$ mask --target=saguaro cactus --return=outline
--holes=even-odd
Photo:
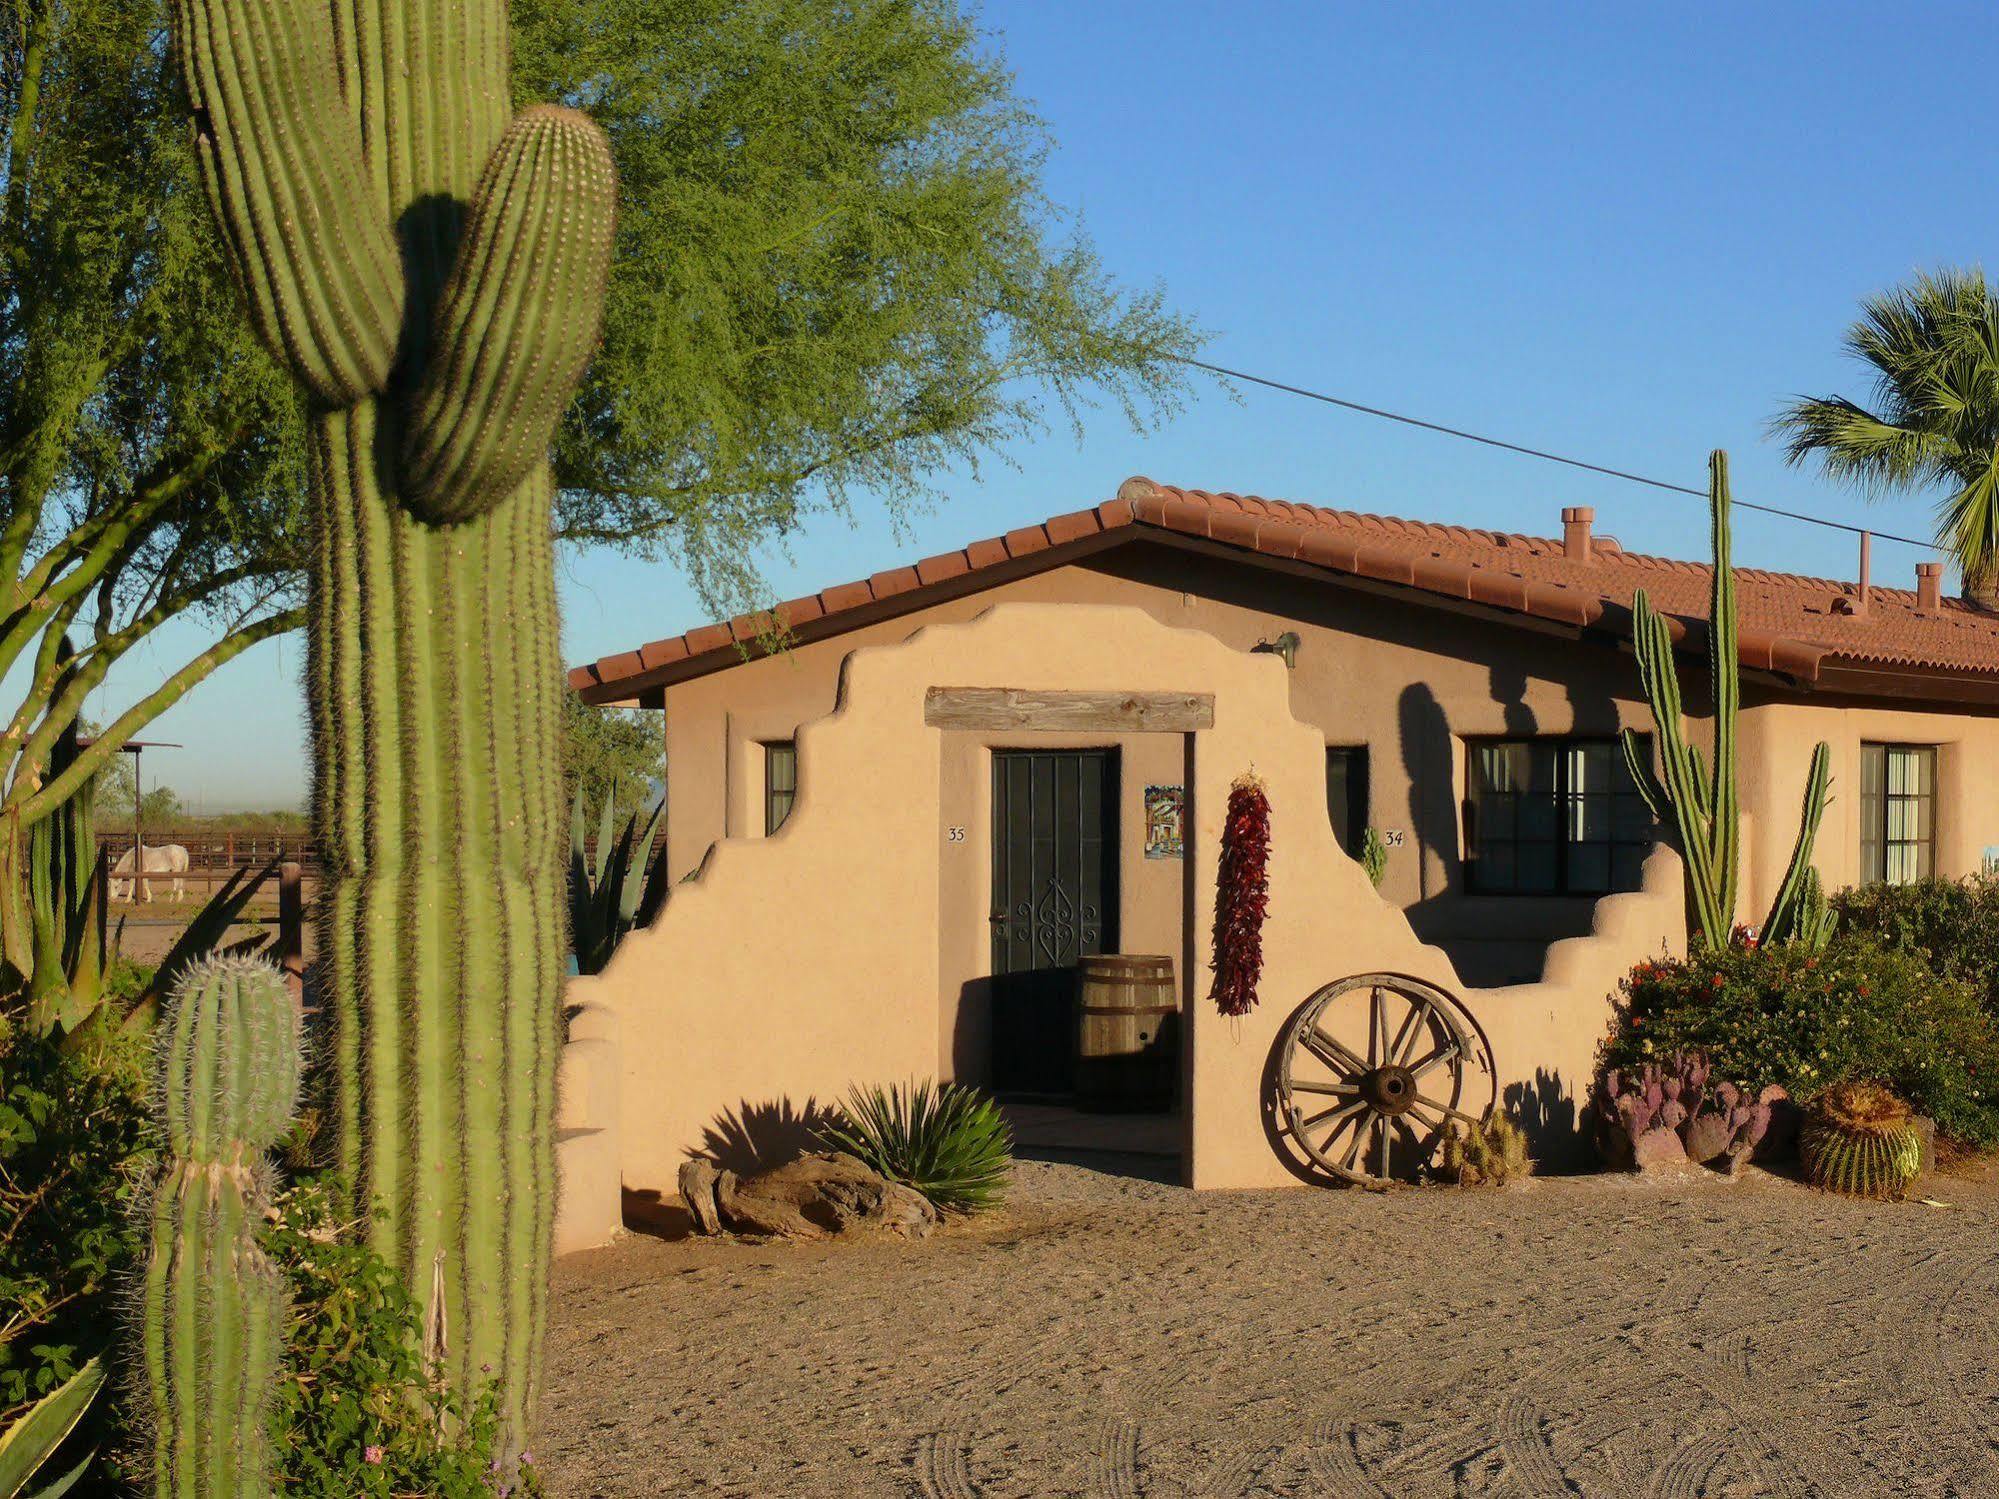
[[[310,570],[309,679],[316,833],[323,853],[320,992],[331,1021],[339,1163],[381,1213],[372,1236],[448,1338],[447,1374],[467,1392],[490,1370],[513,1441],[521,1440],[540,1360],[554,1199],[553,1104],[563,949],[558,636],[550,541],[549,438],[597,336],[616,196],[607,141],[590,121],[566,108],[534,107],[510,118],[506,9],[501,0],[175,0],[176,27],[206,186],[260,332],[298,379],[313,409],[315,548]],[[433,1263],[443,1254],[442,1306],[433,1306]]]
[[[1626,764],[1654,816],[1671,828],[1684,863],[1690,939],[1714,949],[1731,941],[1739,886],[1739,802],[1737,784],[1737,728],[1740,700],[1736,583],[1732,564],[1731,509],[1727,454],[1718,449],[1709,456],[1713,573],[1708,633],[1714,721],[1712,768],[1688,739],[1670,628],[1642,588],[1633,597],[1634,647],[1644,689],[1655,720],[1658,768],[1656,772],[1641,737],[1628,729],[1621,735]],[[1814,842],[1829,794],[1829,748],[1823,741],[1815,749],[1809,771],[1799,834],[1784,878],[1762,929],[1767,938],[1786,941],[1799,934],[1798,907],[1807,890]]]
[[[141,1299],[141,1334],[153,1420],[155,1492],[162,1499],[260,1499],[273,1492],[267,1426],[283,1350],[288,1301],[283,1273],[260,1250],[255,1233],[269,1199],[267,1153],[281,1136],[295,1107],[300,1071],[300,1036],[296,1010],[280,972],[262,960],[223,957],[192,968],[177,990],[162,1041],[159,1098],[169,1153],[154,1199],[151,1255]]]

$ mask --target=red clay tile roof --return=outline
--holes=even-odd
[[[1561,540],[1413,521],[1248,496],[1171,487],[1134,477],[1123,484],[1114,500],[852,583],[776,606],[775,617],[784,628],[828,635],[849,624],[828,617],[865,609],[853,626],[895,611],[894,596],[913,608],[929,601],[923,589],[954,584],[959,591],[1034,568],[1031,557],[1055,566],[1075,554],[1151,533],[1168,533],[1574,626],[1625,625],[1634,592],[1643,587],[1661,612],[1688,622],[1706,617],[1710,566],[1625,552],[1611,538],[1596,536],[1589,561],[1569,557]],[[1999,619],[1953,598],[1922,610],[1913,591],[1873,586],[1865,610],[1856,612],[1857,587],[1849,582],[1739,568],[1740,650],[1745,665],[1813,682],[1827,666],[1999,677]],[[764,615],[744,615],[572,669],[569,684],[595,701],[611,701],[662,681],[728,665],[768,633]]]

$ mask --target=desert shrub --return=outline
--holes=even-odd
[[[1755,1091],[1773,1082],[1805,1102],[1837,1083],[1860,1080],[1885,1083],[1935,1121],[1940,1131],[1963,1144],[1999,1145],[1999,1028],[1967,983],[1937,975],[1918,955],[1845,933],[1821,954],[1735,945],[1718,951],[1697,951],[1685,960],[1641,962],[1626,980],[1616,1022],[1601,1056],[1605,1067],[1636,1067],[1681,1051],[1705,1053],[1717,1074]]]
[[[1979,874],[1959,880],[1931,878],[1900,885],[1878,883],[1848,888],[1832,898],[1843,932],[1869,937],[1882,946],[1916,954],[1939,974],[1971,984],[1989,1011],[1999,1017],[1999,874]]]
[[[144,1099],[144,1042],[116,1033],[74,1048],[18,1028],[8,1032],[0,1019],[0,1431],[94,1356],[111,1351],[119,1332],[118,1290],[144,1245],[135,1205],[148,1177],[152,1131]],[[101,1440],[113,1429],[112,1403],[102,1395],[76,1440],[84,1446]]]
[[[425,1371],[421,1311],[395,1270],[339,1221],[329,1183],[306,1179],[281,1196],[265,1233],[265,1248],[288,1273],[295,1305],[275,1418],[280,1492],[305,1499],[381,1499],[418,1494],[443,1499],[490,1499],[497,1494],[531,1495],[541,1492],[529,1458],[516,1478],[504,1480],[495,1461],[499,1419],[489,1392],[466,1405]]]
[[[941,1211],[972,1212],[994,1205],[1003,1194],[1011,1168],[1011,1131],[996,1105],[976,1088],[950,1083],[934,1085],[927,1081],[888,1088],[856,1088],[842,1106],[838,1118],[821,1131],[828,1144],[853,1154],[883,1176],[916,1188]]]
[[[1502,1111],[1496,1112],[1477,1128],[1467,1129],[1452,1123],[1442,1144],[1441,1164],[1443,1177],[1464,1186],[1501,1185],[1527,1177],[1533,1170],[1526,1135],[1516,1120]]]

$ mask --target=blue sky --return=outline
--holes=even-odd
[[[1837,344],[1859,298],[1931,265],[1981,261],[1992,229],[1991,143],[1999,137],[1999,98],[1990,87],[1999,19],[1986,5],[1378,6],[1239,0],[1231,4],[988,0],[984,20],[1057,139],[1046,182],[1054,199],[1079,213],[1108,265],[1130,284],[1158,283],[1213,332],[1216,362],[1649,475],[1699,486],[1710,447],[1731,449],[1738,497],[1925,536],[1929,512],[1911,501],[1872,505],[1783,464],[1764,425],[1787,394],[1863,391]],[[1701,504],[1247,387],[1235,401],[1207,386],[1164,430],[1134,435],[1114,412],[1099,413],[1079,448],[1064,426],[968,476],[940,475],[946,501],[897,530],[877,507],[810,526],[765,563],[776,596],[791,596],[1107,498],[1127,475],[1506,529],[1558,534],[1560,506],[1593,503],[1600,527],[1631,548],[1698,557],[1706,546]],[[304,789],[301,641],[263,646],[222,671],[148,734],[188,746],[148,757],[148,769],[204,809],[298,805]],[[705,622],[702,609],[673,570],[594,553],[562,558],[566,659],[588,659]],[[1736,550],[1742,563],[1851,577],[1852,537],[1742,513]],[[106,685],[91,710],[106,718],[195,648],[177,632]],[[1878,545],[1876,581],[1907,585],[1921,553]]]

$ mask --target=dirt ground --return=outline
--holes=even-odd
[[[1999,1185],[1989,1171],[1925,1184],[1942,1205],[1852,1203],[1770,1176],[1653,1185],[1616,1177],[1549,1179],[1498,1191],[1196,1193],[1072,1164],[1022,1162],[1011,1208],[915,1245],[796,1246],[641,1238],[558,1262],[540,1460],[557,1496],[1145,1496],[1315,1495],[1376,1499],[1480,1495],[1684,1498],[1999,1496]]]

